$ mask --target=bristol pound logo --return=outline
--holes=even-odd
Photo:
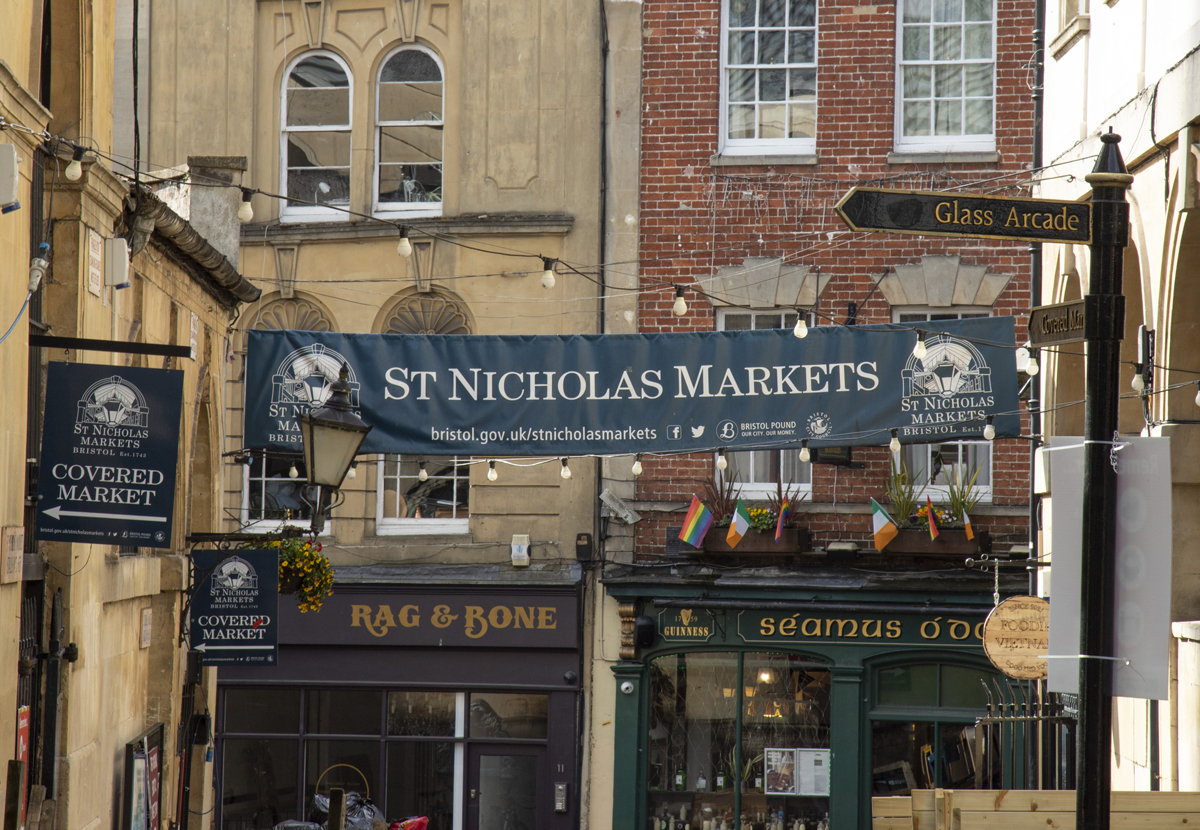
[[[830,416],[826,413],[822,412],[818,412],[811,415],[807,421],[807,427],[810,437],[815,438],[821,438],[826,437],[832,433],[832,426]]]
[[[271,413],[275,428],[271,433],[270,442],[276,444],[300,444],[301,440],[298,418],[323,406],[330,397],[332,384],[337,380],[344,363],[348,368],[349,395],[352,408],[358,410],[360,385],[357,381],[354,370],[340,353],[321,344],[314,344],[293,351],[282,360],[272,378]]]
[[[76,425],[94,425],[106,431],[119,428],[127,428],[140,431],[148,429],[149,409],[142,393],[137,387],[122,377],[113,376],[93,383],[78,402]],[[136,437],[147,437],[143,434]]]
[[[991,371],[980,351],[972,343],[944,334],[926,334],[926,354],[922,359],[910,354],[902,372],[902,411],[910,416],[910,425],[905,427],[903,434],[913,436],[933,436],[982,431],[985,420],[994,403]]]

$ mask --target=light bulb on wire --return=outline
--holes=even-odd
[[[81,162],[85,154],[85,148],[77,146],[75,146],[72,159],[68,164],[64,172],[65,177],[71,181],[79,181],[83,172]]]
[[[564,456],[561,460],[562,467],[560,475],[565,480],[571,480],[572,474],[568,464],[568,458]]]
[[[298,478],[299,473],[296,466],[293,462],[288,471],[288,476],[293,479]]]
[[[912,355],[919,360],[924,360],[927,354],[927,349],[925,340],[926,334],[922,331],[917,331],[918,339],[912,351]]]
[[[799,453],[799,461],[802,463],[809,463],[811,458],[809,449],[808,448],[808,439],[802,439],[802,446]]]
[[[798,311],[798,318],[793,331],[794,336],[801,339],[806,338],[808,334],[808,326],[806,322],[804,313]]]
[[[489,468],[487,475],[488,480],[494,482],[498,480],[498,473],[496,469],[496,460],[491,460],[488,462]]]
[[[635,460],[632,466],[631,471],[634,476],[640,476],[643,472],[643,468],[641,460],[642,456],[640,453],[635,456]]]
[[[240,221],[247,224],[253,220],[254,214],[251,199],[253,191],[248,188],[240,188],[241,196],[241,202],[237,214]]]
[[[428,473],[426,469],[426,461],[420,461],[419,464],[418,481],[424,482],[428,480]]]
[[[413,249],[408,236],[408,231],[406,227],[400,227],[400,236],[397,247],[397,254],[403,258],[408,258],[412,253]]]
[[[983,436],[986,440],[990,441],[995,438],[995,429],[993,424],[994,416],[987,416],[987,422],[983,431]]]
[[[725,453],[725,448],[719,449],[716,464],[717,468],[723,471],[727,469],[728,464]]]
[[[544,270],[542,274],[541,281],[542,287],[548,290],[554,288],[556,281],[554,267],[556,260],[549,258],[543,258]]]
[[[1198,407],[1200,407],[1200,381],[1197,381],[1197,393],[1195,398],[1195,402]]]
[[[675,285],[676,297],[672,309],[674,316],[681,317],[687,314],[688,308],[684,295],[685,287],[682,285]]]
[[[1039,371],[1039,366],[1035,357],[1031,354],[1024,371],[1030,377],[1036,376]]]
[[[1142,374],[1142,370],[1140,364],[1135,366],[1135,371],[1131,383],[1133,390],[1140,395],[1145,391],[1145,382]]]
[[[901,445],[898,436],[898,429],[891,429],[891,439],[889,443],[889,449],[893,454],[901,452]]]
[[[356,479],[356,474],[357,462],[353,462],[349,468],[347,472],[347,479]]]

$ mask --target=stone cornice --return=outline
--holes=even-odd
[[[39,131],[44,129],[53,115],[39,103],[35,96],[26,89],[6,62],[0,59],[0,116],[19,125]],[[24,143],[31,151],[42,143],[40,137],[17,130],[3,130],[5,137]]]

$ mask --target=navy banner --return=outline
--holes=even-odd
[[[183,380],[183,371],[105,365],[50,362],[46,385],[53,399],[45,409],[37,510],[36,537],[43,540],[163,548],[171,547]]]
[[[979,438],[992,414],[997,438],[1019,435],[1018,396],[1013,317],[993,317],[928,323],[925,358],[913,357],[918,332],[900,325],[813,327],[803,340],[787,330],[638,335],[493,336],[377,335],[290,331],[250,331],[246,379],[246,444],[251,447],[302,452],[298,416],[325,400],[343,362],[348,363],[352,400],[362,419],[374,426],[361,451],[420,455],[557,456],[794,447],[806,438],[813,447],[887,444],[895,428],[904,443]]]

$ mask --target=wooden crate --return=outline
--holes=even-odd
[[[872,798],[873,830],[1075,830],[1075,791],[1001,790],[935,790],[914,790],[910,796]],[[1186,792],[1112,792],[1111,826],[1115,829],[1162,830],[1169,828],[1200,828],[1200,793]]]

